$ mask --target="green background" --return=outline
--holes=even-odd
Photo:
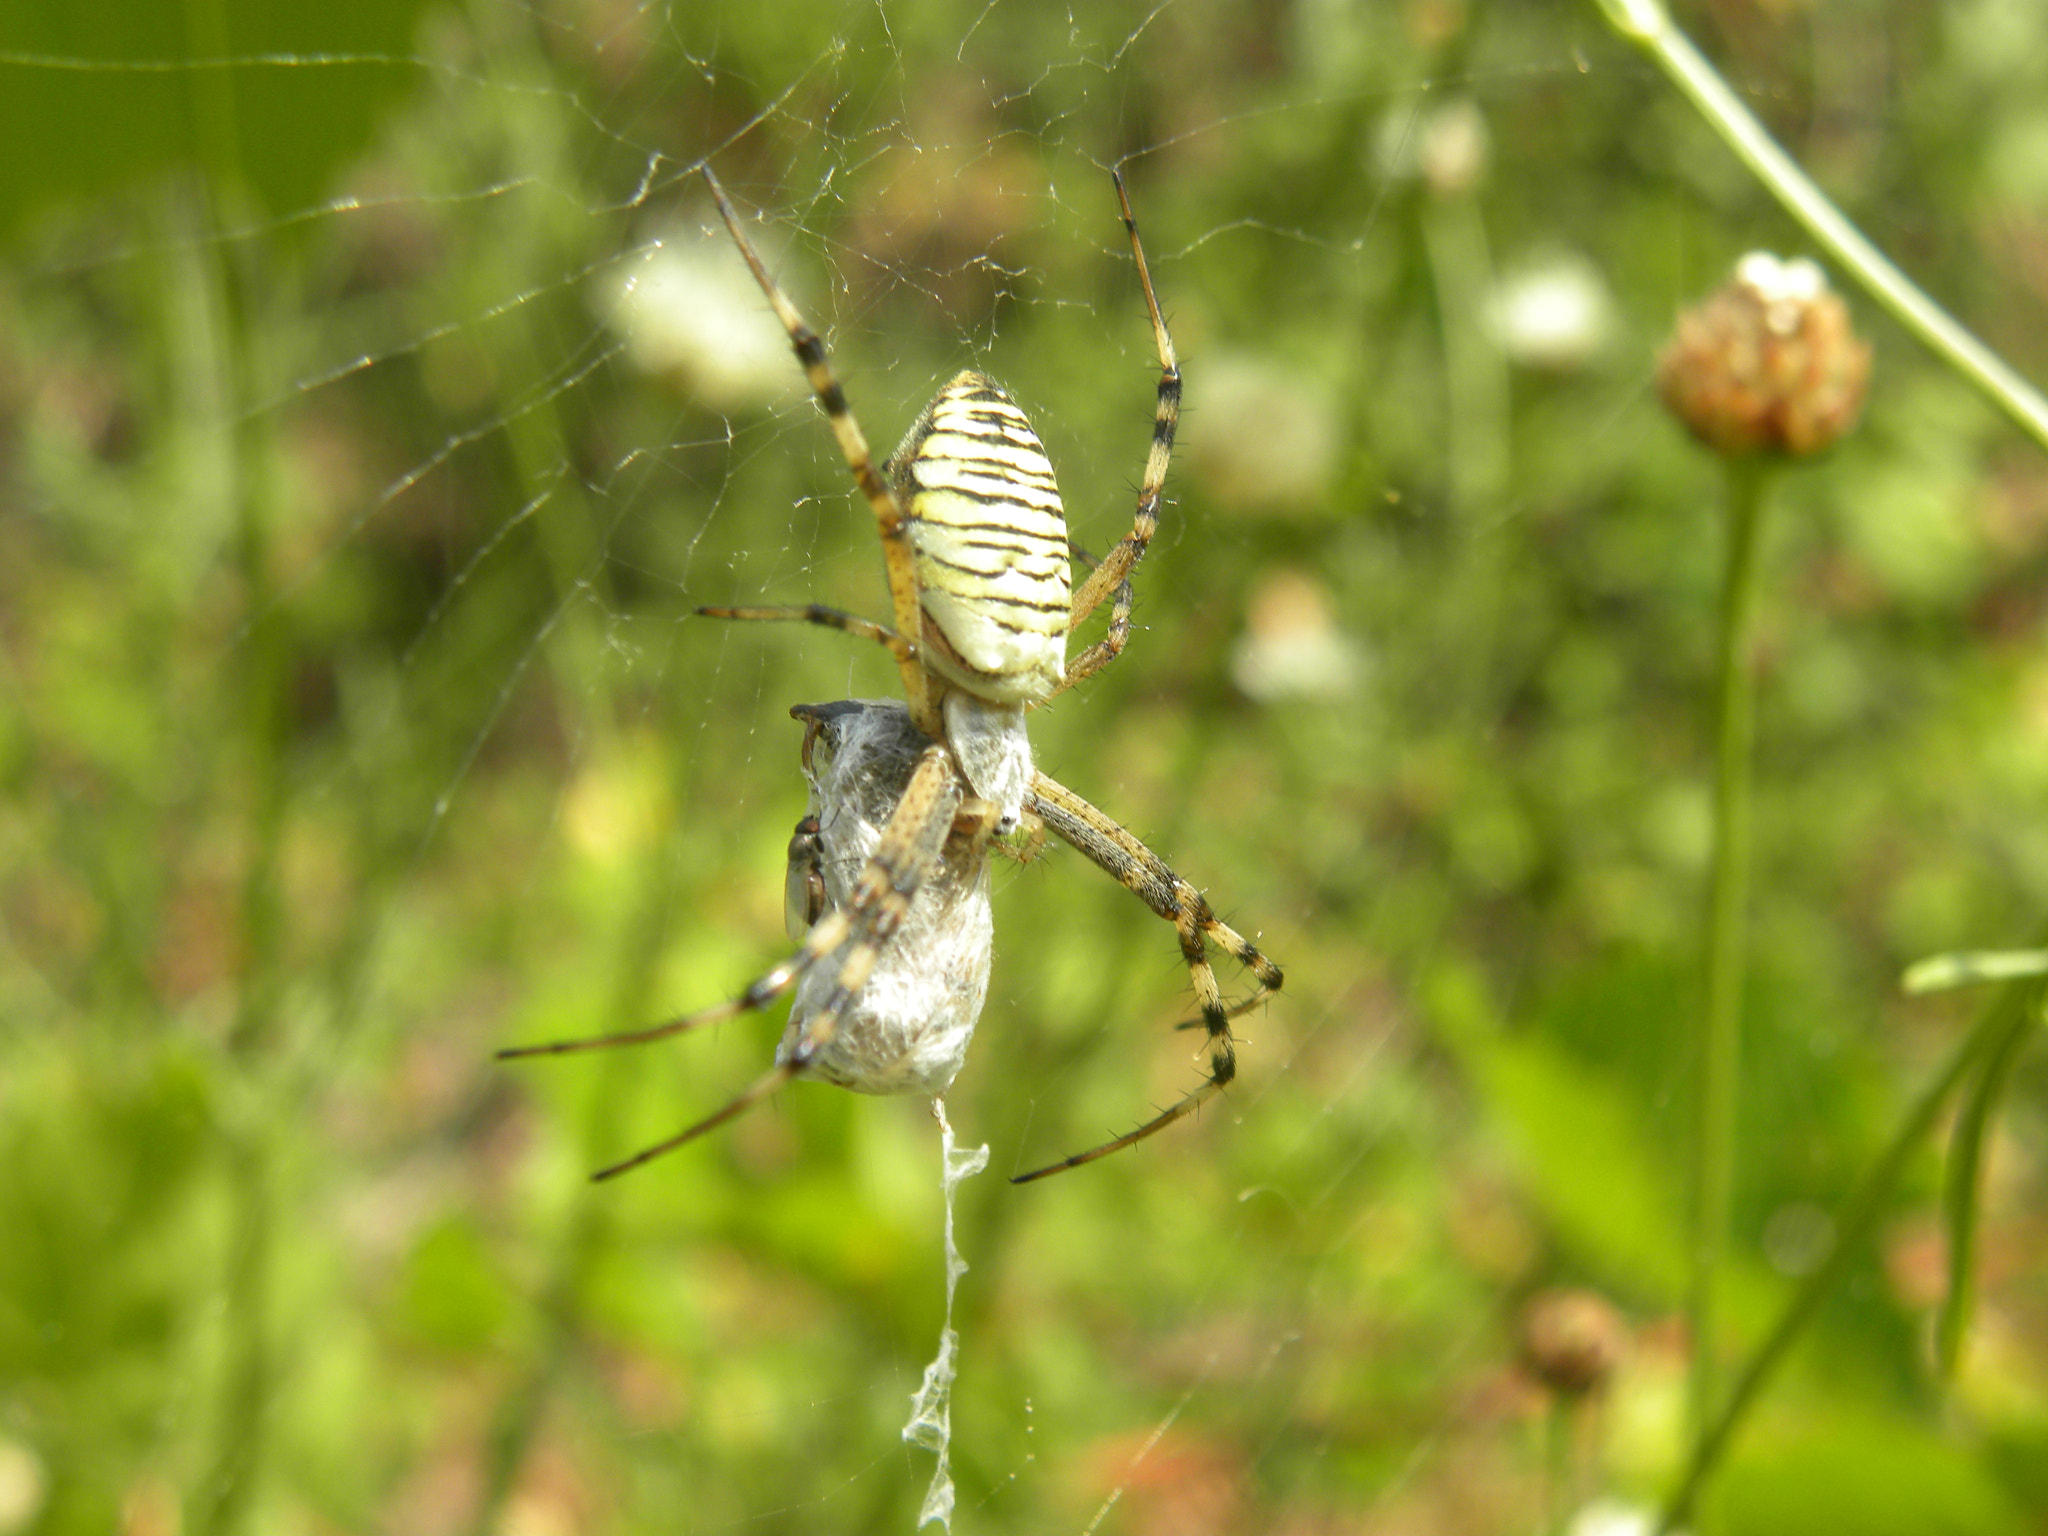
[[[1548,1529],[1596,1498],[1654,1499],[1680,1456],[1689,1091],[1708,827],[1719,480],[1649,384],[1669,322],[1749,248],[1804,249],[1767,197],[1589,4],[1029,6],[524,6],[114,7],[0,17],[0,774],[0,1532],[906,1531],[931,1469],[897,1434],[943,1318],[937,1137],[923,1106],[801,1085],[708,1142],[595,1189],[584,1174],[712,1109],[762,1069],[777,1025],[757,1019],[635,1053],[499,1067],[498,1047],[630,1027],[730,995],[781,954],[782,849],[803,803],[788,703],[894,691],[887,660],[825,633],[689,620],[697,602],[820,600],[885,613],[871,526],[785,356],[767,393],[719,395],[703,350],[651,369],[605,318],[607,293],[670,253],[700,263],[684,312],[769,325],[688,169],[709,153],[883,446],[957,367],[991,368],[1034,413],[1086,549],[1123,533],[1148,434],[1155,364],[1105,170],[1122,156],[1187,376],[1182,442],[1127,655],[1033,724],[1042,766],[1142,834],[1288,970],[1286,992],[1244,1022],[1238,1085],[1202,1118],[1099,1165],[1020,1191],[1000,1177],[1091,1144],[1192,1083],[1185,975],[1168,928],[1072,853],[996,872],[996,980],[950,1119],[993,1169],[960,1189],[954,1466],[963,1532],[1486,1532]],[[1922,954],[2025,943],[2048,895],[2048,483],[2040,452],[1853,295],[1877,362],[1864,428],[1775,487],[1761,624],[1756,893],[1727,1348],[1753,1342],[1824,1243],[1833,1210],[1969,1015],[1966,1000],[1901,1000],[1895,978]],[[2048,1500],[2048,1312],[2039,1062],[2024,1062],[1992,1146],[1974,1346],[1952,1391],[1935,1384],[1924,1342],[1942,1284],[1937,1161],[1925,1161],[1737,1448],[1721,1510],[1728,1531],[2029,1532]],[[1852,216],[2025,374],[2048,375],[2048,20],[2027,5],[1689,7],[1701,45]],[[1559,1284],[1608,1297],[1629,1347],[1597,1402],[1553,1406],[1517,1363],[1519,1308]],[[1490,320],[1504,282],[1561,267],[1591,272],[1608,320],[1579,352],[1535,363]],[[1322,662],[1307,694],[1240,686],[1245,637],[1279,628]]]

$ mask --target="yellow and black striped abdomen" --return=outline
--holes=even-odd
[[[964,371],[949,382],[927,407],[884,470],[906,513],[916,559],[926,628],[924,661],[950,682],[982,698],[1000,703],[1024,703],[1047,696],[1063,677],[1072,598],[1069,549],[1064,514],[1050,462],[1026,417],[999,385],[977,372]]]

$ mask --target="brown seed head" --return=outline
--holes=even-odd
[[[1698,305],[1680,314],[1673,336],[1658,361],[1658,388],[1668,408],[1705,444],[1723,454],[1773,453],[1807,456],[1827,448],[1854,426],[1865,396],[1871,349],[1854,334],[1846,306],[1828,287],[1818,266],[1802,258],[1787,262],[1758,251],[1741,259],[1731,280]]]
[[[1604,1297],[1585,1289],[1559,1289],[1538,1293],[1524,1306],[1520,1319],[1521,1350],[1526,1367],[1543,1384],[1562,1396],[1576,1397],[1599,1390],[1610,1379],[1621,1360],[1627,1341],[1627,1329],[1618,1311]]]

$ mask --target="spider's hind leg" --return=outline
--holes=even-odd
[[[1034,776],[1030,806],[1046,826],[1139,896],[1157,915],[1173,922],[1201,1014],[1183,1027],[1202,1026],[1208,1033],[1209,1074],[1204,1082],[1136,1129],[1052,1164],[1012,1178],[1012,1182],[1027,1182],[1091,1162],[1145,1139],[1194,1112],[1220,1092],[1235,1077],[1235,1046],[1230,1024],[1283,985],[1280,968],[1216,915],[1205,898],[1170,868],[1137,837],[1076,794],[1041,773]],[[1211,941],[1250,972],[1258,990],[1236,1004],[1225,1004],[1207,953]]]
[[[852,932],[852,919],[846,911],[829,912],[813,927],[796,953],[758,978],[734,999],[653,1026],[614,1034],[504,1049],[496,1053],[499,1060],[572,1053],[654,1042],[771,1006],[811,967],[845,943]],[[781,1085],[799,1069],[784,1071],[778,1066],[718,1112],[695,1123],[682,1132],[591,1175],[594,1181],[606,1180],[649,1161],[723,1124]]]

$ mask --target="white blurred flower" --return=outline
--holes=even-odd
[[[1421,124],[1417,161],[1425,182],[1438,196],[1449,196],[1471,190],[1484,179],[1491,159],[1491,140],[1487,122],[1478,104],[1468,97],[1458,97],[1444,104]]]
[[[1360,644],[1336,626],[1327,589],[1315,578],[1300,571],[1280,570],[1264,575],[1254,589],[1244,632],[1233,646],[1231,677],[1247,696],[1264,703],[1290,699],[1329,700],[1356,695],[1366,670],[1366,657]]]
[[[1601,1499],[1586,1505],[1573,1516],[1567,1528],[1567,1536],[1652,1536],[1658,1527],[1657,1517],[1654,1511],[1612,1499]]]
[[[1376,175],[1397,179],[1420,178],[1438,196],[1449,196],[1468,191],[1484,179],[1491,160],[1491,139],[1484,113],[1471,97],[1454,97],[1421,111],[1405,105],[1384,115],[1376,124],[1367,162]]]
[[[1603,349],[1615,329],[1611,293],[1601,271],[1583,256],[1566,252],[1503,280],[1494,291],[1488,318],[1499,343],[1512,361],[1526,366],[1568,371],[1585,365]]]
[[[41,1457],[23,1441],[0,1436],[0,1534],[29,1530],[45,1508],[49,1486],[48,1474]]]
[[[1809,258],[1799,257],[1786,261],[1767,251],[1753,251],[1740,258],[1735,267],[1735,280],[1754,292],[1766,305],[1779,310],[1789,309],[1789,315],[1772,327],[1782,332],[1798,322],[1798,307],[1818,300],[1827,289],[1826,278],[1820,267]]]
[[[1342,443],[1335,404],[1328,390],[1319,388],[1300,371],[1254,357],[1224,354],[1203,361],[1199,399],[1201,433],[1189,433],[1188,462],[1199,467],[1205,494],[1220,504],[1257,512],[1283,512],[1321,506],[1335,475]]]
[[[597,305],[607,324],[626,341],[630,360],[645,372],[674,377],[716,409],[770,404],[801,385],[802,377],[790,355],[788,341],[728,240],[702,238],[700,230],[687,224],[673,234],[650,242],[643,255],[597,296]]]

